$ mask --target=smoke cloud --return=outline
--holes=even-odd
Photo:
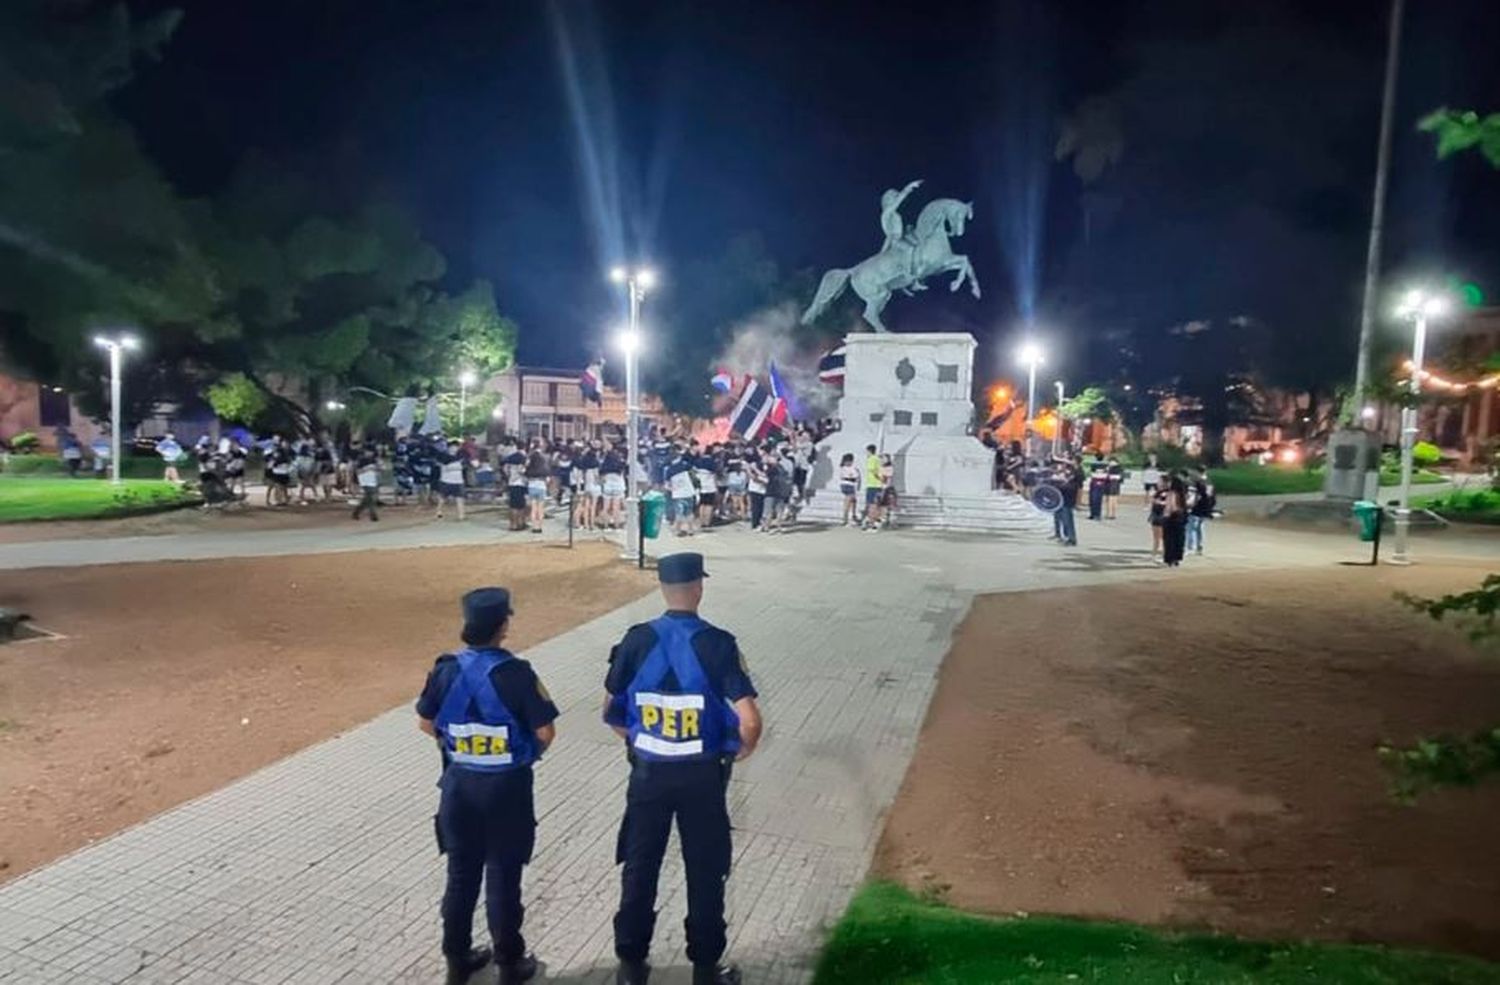
[[[713,368],[724,368],[736,378],[736,385],[747,373],[766,383],[769,366],[774,362],[780,377],[791,392],[791,402],[804,420],[833,415],[839,395],[839,389],[824,384],[818,379],[817,364],[826,347],[809,340],[799,324],[800,309],[794,302],[788,301],[759,311],[734,325],[729,334],[729,341],[716,358]]]

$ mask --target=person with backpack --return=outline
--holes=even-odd
[[[1199,468],[1188,491],[1188,511],[1186,533],[1186,548],[1198,555],[1203,555],[1204,524],[1213,517],[1216,506],[1216,495],[1206,468]]]
[[[676,553],[659,558],[657,573],[667,612],[650,622],[633,626],[612,650],[605,683],[604,720],[625,743],[630,772],[615,859],[621,866],[621,899],[613,922],[615,953],[620,962],[615,985],[647,985],[652,971],[648,959],[657,919],[659,878],[674,821],[678,832],[687,892],[686,949],[693,985],[740,985],[740,970],[721,961],[728,944],[724,896],[734,855],[727,792],[733,765],[755,752],[763,730],[756,692],[734,636],[698,616],[707,574],[701,553]]]
[[[462,596],[462,649],[438,657],[415,707],[420,729],[437,740],[444,761],[436,826],[439,852],[446,855],[446,886],[442,901],[442,951],[447,963],[447,985],[462,985],[493,959],[499,970],[486,980],[504,985],[518,985],[533,978],[539,970],[522,934],[525,911],[522,892],[523,870],[532,860],[536,831],[533,768],[555,740],[559,711],[531,665],[502,645],[508,636],[513,612],[509,591],[487,586]],[[472,921],[482,885],[486,896],[486,921],[493,947],[473,947]]]

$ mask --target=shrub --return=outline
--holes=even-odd
[[[1442,455],[1441,450],[1434,443],[1423,441],[1417,441],[1413,448],[1413,461],[1416,466],[1425,468],[1435,466],[1441,461]]]
[[[18,453],[25,453],[33,451],[39,446],[40,442],[38,437],[35,433],[29,431],[16,434],[11,440],[11,448]]]

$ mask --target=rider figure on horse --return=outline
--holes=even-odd
[[[881,227],[886,237],[881,252],[891,252],[898,243],[908,247],[906,272],[911,283],[905,289],[925,290],[927,286],[917,280],[916,258],[918,244],[914,233],[907,231],[899,208],[906,198],[923,183],[920,178],[909,183],[901,190],[889,189],[884,192],[881,199]]]

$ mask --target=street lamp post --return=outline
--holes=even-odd
[[[467,391],[476,381],[476,376],[472,371],[466,370],[459,373],[458,380],[460,387],[459,424],[459,435],[461,440],[464,436],[465,421],[466,415]]]
[[[648,291],[656,285],[656,274],[649,268],[630,269],[616,266],[610,273],[611,281],[626,288],[629,305],[628,325],[616,340],[625,358],[627,416],[625,557],[636,560],[641,549],[639,538],[639,484],[637,479],[640,405],[639,382],[639,355],[642,343],[639,325],[641,305]]]
[[[1398,564],[1411,564],[1408,546],[1410,522],[1410,498],[1413,475],[1414,453],[1418,416],[1416,403],[1420,394],[1428,319],[1442,316],[1447,310],[1447,300],[1440,295],[1428,294],[1420,290],[1413,290],[1407,294],[1397,312],[1400,318],[1412,320],[1414,334],[1409,385],[1410,405],[1403,408],[1401,419],[1401,483],[1395,522],[1395,549],[1389,563]]]
[[[1028,392],[1025,421],[1024,421],[1027,440],[1027,451],[1029,455],[1035,455],[1035,438],[1034,434],[1036,378],[1037,370],[1043,359],[1040,347],[1034,343],[1029,342],[1022,345],[1017,354],[1018,362],[1028,368]]]
[[[1063,424],[1063,406],[1065,395],[1065,383],[1059,379],[1055,384],[1057,395],[1057,402],[1056,423],[1052,451],[1054,459],[1059,456],[1061,448]]]
[[[121,484],[121,397],[122,393],[121,368],[123,350],[137,348],[138,343],[134,336],[123,333],[113,337],[96,336],[94,340],[96,345],[108,351],[110,368],[111,419],[111,482],[115,485]]]

